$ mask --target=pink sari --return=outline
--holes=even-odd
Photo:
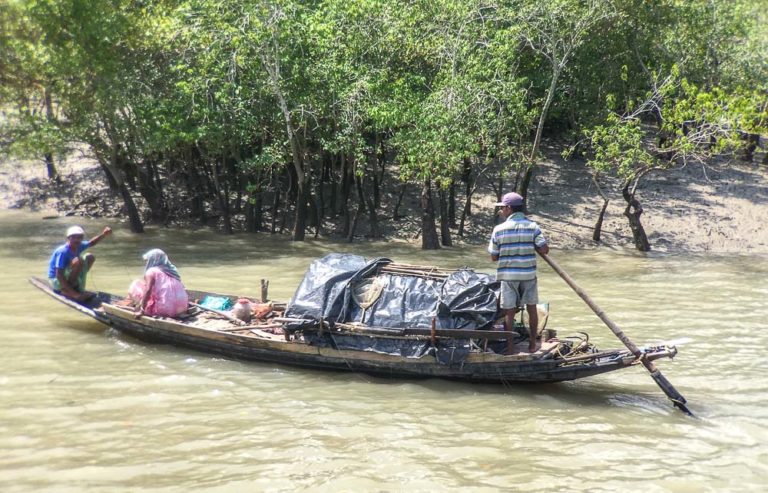
[[[156,316],[174,317],[187,311],[188,303],[188,297],[185,289],[181,281],[167,274],[161,269],[157,267],[151,267],[145,273],[145,279],[134,281],[129,289],[129,296],[135,301],[140,302],[144,295],[149,281],[153,281],[152,290],[144,310],[145,315]]]

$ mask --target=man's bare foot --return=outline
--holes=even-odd
[[[528,351],[530,353],[535,353],[538,349],[537,345],[534,342],[533,344],[529,344]]]
[[[85,292],[79,292],[75,300],[81,303],[86,303],[92,300],[96,297],[96,293],[88,291],[83,291]]]
[[[80,301],[80,298],[82,294],[78,291],[71,289],[65,288],[61,290],[61,294],[70,299],[74,301]]]

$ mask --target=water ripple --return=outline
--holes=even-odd
[[[391,381],[367,376],[317,372],[265,364],[247,364],[165,346],[146,345],[77,316],[28,289],[20,290],[24,276],[38,274],[25,262],[0,284],[6,307],[0,321],[7,357],[0,361],[0,488],[3,492],[163,491],[416,491],[457,490],[475,492],[508,490],[613,492],[639,488],[649,492],[720,491],[763,491],[768,473],[768,382],[766,374],[768,268],[755,266],[761,259],[746,257],[645,257],[617,252],[560,253],[561,263],[628,334],[639,343],[690,337],[675,359],[656,363],[686,398],[699,419],[689,419],[674,409],[642,368],[556,385],[489,386],[437,381]],[[173,252],[190,286],[255,292],[254,279],[266,277],[257,264],[242,266],[242,260],[286,248],[282,242],[258,244],[237,237],[215,271],[210,268],[208,252],[221,250],[221,239],[205,237],[202,245]],[[551,326],[567,334],[586,329],[601,347],[619,347],[619,343],[556,276],[544,269],[541,276],[541,293],[552,302]],[[291,245],[289,255],[275,257],[269,268],[275,293],[287,298],[311,258],[332,247],[323,244]],[[95,278],[100,288],[121,291],[128,285],[124,263],[138,246],[130,242],[105,252]],[[483,256],[482,247],[447,250],[425,260],[420,250],[397,246],[398,259],[419,263],[431,261],[454,267]],[[174,242],[173,232],[150,231],[141,242]],[[387,250],[386,244],[358,246],[370,257]]]

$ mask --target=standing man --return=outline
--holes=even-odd
[[[72,226],[66,231],[67,242],[54,250],[49,263],[48,277],[54,291],[76,301],[85,302],[93,295],[85,291],[86,276],[96,258],[90,253],[82,253],[87,249],[97,244],[104,238],[112,233],[111,228],[105,227],[101,234],[94,237],[88,241],[84,241],[85,231],[79,226]]]
[[[537,351],[537,339],[538,317],[537,309],[538,297],[536,269],[536,250],[545,254],[549,253],[549,247],[538,225],[524,216],[523,208],[523,197],[513,192],[504,195],[501,202],[494,204],[500,208],[499,215],[506,220],[493,229],[488,249],[493,261],[498,261],[496,277],[501,286],[500,306],[505,312],[505,327],[508,332],[514,329],[514,319],[518,308],[525,304],[529,317],[529,353]],[[508,353],[514,353],[513,337],[508,339]]]

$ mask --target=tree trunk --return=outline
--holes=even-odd
[[[190,197],[190,203],[191,215],[196,218],[201,225],[206,224],[207,220],[204,199],[204,193],[197,167],[198,163],[192,159],[190,159],[191,164],[188,168],[188,173],[186,176],[185,182],[188,193]]]
[[[322,234],[322,224],[324,217],[324,211],[325,207],[324,205],[323,186],[322,173],[315,189],[314,211],[315,223],[315,238],[319,237],[320,234]]]
[[[367,161],[367,167],[364,171],[371,186],[371,191],[373,198],[372,202],[375,208],[380,206],[380,184],[378,176],[379,168],[379,156],[378,152],[379,146],[379,133],[374,132],[371,148]],[[371,201],[366,200],[369,210]]]
[[[471,215],[471,202],[474,191],[474,187],[468,187],[466,191],[466,199],[464,207],[462,213],[457,233],[459,237],[463,237],[465,230],[465,224],[467,217]]]
[[[364,196],[363,185],[363,178],[355,174],[354,178],[355,182],[356,189],[358,197],[358,204],[363,214],[367,212],[366,207],[366,201]]]
[[[375,172],[371,172],[372,192],[372,201],[370,201],[369,208],[375,208],[379,207],[381,203],[380,184],[377,175]]]
[[[245,228],[247,233],[256,233],[257,231],[255,216],[255,210],[254,203],[251,203],[253,199],[249,198],[246,202],[244,207],[245,217]]]
[[[298,189],[294,219],[294,224],[292,236],[292,241],[304,241],[307,222],[308,203],[310,198],[311,177],[308,173],[304,175],[305,179],[298,182]]]
[[[264,191],[262,181],[263,172],[259,170],[256,176],[255,183],[245,201],[246,232],[251,233],[260,232],[263,228],[263,201]]]
[[[449,207],[447,194],[444,190],[440,189],[438,193],[439,194],[440,214],[440,237],[442,246],[452,246],[452,242],[450,230],[450,226]]]
[[[339,213],[346,214],[348,213],[348,208],[347,206],[351,189],[353,173],[349,168],[350,166],[345,154],[342,153],[340,157],[341,163],[341,181],[339,203]]]
[[[422,249],[427,250],[435,250],[440,249],[439,239],[437,233],[435,223],[435,214],[431,192],[431,184],[430,180],[425,180],[423,184],[421,195],[422,219],[421,235],[422,239]]]
[[[349,210],[345,210],[342,214],[342,237],[348,238],[350,234],[350,230],[352,222],[351,219],[351,214]]]
[[[472,195],[473,197],[475,179],[472,168],[470,159],[464,159],[463,164],[462,176],[461,179],[465,185],[465,203],[462,209],[462,213],[457,233],[459,237],[463,237],[464,233],[466,218],[472,215]]]
[[[263,230],[263,214],[265,187],[263,181],[264,171],[260,169],[256,175],[255,186],[249,197],[246,207],[250,204],[252,211],[252,219],[251,221],[253,232],[258,232]]]
[[[463,238],[465,229],[465,223],[467,215],[467,210],[469,206],[469,198],[468,196],[466,203],[465,201],[465,206],[463,209],[458,229],[457,234],[460,238]]]
[[[634,243],[637,250],[644,252],[650,251],[651,247],[640,218],[643,212],[643,208],[639,202],[635,197],[634,193],[629,192],[630,183],[626,183],[622,190],[622,194],[627,204],[624,214],[628,219],[633,236]]]
[[[349,225],[349,214],[346,215],[347,219],[346,220],[348,224],[346,228],[348,232],[347,233],[346,238],[348,243],[352,243],[354,241],[354,237],[358,222],[361,212],[361,208],[358,204],[358,207],[351,222],[351,225]]]
[[[144,233],[143,223],[137,207],[124,180],[113,175],[112,177],[116,183],[119,183],[118,190],[123,200],[128,217],[131,231],[135,233]],[[114,172],[111,166],[103,166],[109,174],[118,173],[120,172],[116,170]]]
[[[457,228],[456,219],[456,189],[455,182],[452,181],[449,187],[448,210],[448,220],[450,228]]]
[[[285,196],[285,202],[286,206],[280,214],[280,223],[277,232],[282,235],[287,228],[289,212],[289,203],[288,194],[286,191]]]
[[[304,241],[305,233],[307,214],[307,203],[309,199],[311,180],[311,170],[305,170],[304,155],[304,148],[300,141],[300,137],[294,130],[291,115],[287,102],[280,86],[281,78],[279,60],[279,45],[274,34],[272,40],[275,52],[270,54],[274,57],[268,61],[266,52],[261,53],[262,62],[268,73],[271,84],[284,120],[288,140],[290,144],[293,166],[297,179],[298,189],[293,234],[293,241]]]
[[[128,188],[124,182],[118,187],[124,203],[129,219],[130,228],[133,233],[144,233],[143,223],[137,208]]]
[[[216,194],[223,217],[224,234],[233,234],[234,232],[231,220],[231,213],[229,201],[229,192],[228,187],[222,185],[219,175],[218,167],[215,162],[211,167],[211,174]]]
[[[518,192],[523,196],[523,206],[527,209],[527,196],[534,169],[536,164],[544,126],[549,108],[553,100],[562,68],[560,63],[555,62],[552,75],[550,86],[548,90],[546,99],[541,111],[529,159],[523,179]]]
[[[362,181],[363,179],[355,174],[354,178],[357,195],[357,203],[358,205],[348,230],[347,236],[347,240],[349,243],[353,243],[360,216],[366,212],[366,199],[364,195],[363,185]],[[353,160],[349,160],[350,164]]]
[[[346,238],[348,238],[350,233],[351,219],[351,215],[352,213],[348,205],[349,201],[349,196],[351,192],[353,176],[349,169],[349,162],[346,157],[346,155],[342,153],[340,157],[341,163],[341,178],[339,204],[339,212],[342,216],[342,235]]]
[[[44,158],[46,165],[48,179],[57,183],[61,183],[61,179],[57,170],[54,160],[53,153],[45,153]]]
[[[91,147],[94,151],[109,180],[111,178],[117,185],[117,190],[120,194],[123,200],[126,212],[128,216],[131,231],[135,233],[144,233],[143,223],[137,207],[131,195],[121,171],[117,165],[117,145],[108,145],[100,141],[91,142]]]
[[[741,136],[740,136],[745,142],[743,149],[743,153],[742,160],[746,162],[752,162],[754,158],[754,153],[758,146],[760,138],[759,134],[743,132],[740,132]]]
[[[596,242],[601,242],[601,232],[605,214],[609,201],[608,199],[604,199],[604,201],[599,214],[598,219],[594,227],[592,239]]]
[[[242,204],[243,200],[243,190],[238,187],[237,189],[236,196],[233,209],[235,214],[239,214],[242,213],[242,208],[243,208]]]
[[[367,203],[367,207],[369,218],[370,237],[376,239],[381,237],[379,226],[377,210],[375,203],[375,197],[370,194],[365,195],[365,200]],[[376,181],[375,174],[372,180]],[[376,186],[374,182],[374,187]]]
[[[276,232],[278,216],[278,212],[280,208],[280,195],[281,191],[279,175],[277,171],[273,167],[272,171],[273,191],[274,195],[271,210],[271,220],[270,233],[275,234]]]
[[[400,191],[398,195],[398,198],[395,204],[393,212],[393,221],[397,221],[403,217],[399,213],[399,209],[402,203],[406,189],[406,183],[402,183]]]
[[[337,205],[338,183],[335,172],[334,167],[335,156],[328,154],[328,179],[330,182],[330,192],[328,208],[329,208],[331,217],[336,217],[337,213]]]
[[[46,165],[48,179],[57,183],[61,183],[61,179],[55,165],[53,154],[50,151],[45,153],[44,158]],[[44,100],[46,112],[46,119],[51,124],[54,120],[54,116],[52,104],[52,100],[49,89],[44,87]]]
[[[231,212],[228,198],[228,194],[220,194],[219,197],[221,208],[222,208],[224,233],[229,235],[234,234],[234,230],[231,219]]]
[[[498,202],[504,194],[504,173],[503,169],[499,169],[498,178],[498,183],[497,181],[498,188],[494,190],[496,194],[497,203]]]
[[[592,180],[596,187],[599,194],[603,200],[603,204],[600,211],[597,221],[594,228],[592,237],[595,242],[601,242],[601,232],[605,214],[607,207],[609,203],[609,200],[602,190],[599,183],[597,178],[593,174]]]
[[[154,166],[151,161],[147,161],[144,166],[138,170],[138,179],[139,177],[138,188],[139,192],[146,201],[150,209],[151,216],[151,220],[156,223],[163,223],[167,216],[167,209],[163,195],[156,185]]]
[[[307,214],[307,226],[310,230],[314,229],[315,232],[314,237],[317,238],[319,237],[319,228],[317,200],[316,196],[310,192],[308,193]]]
[[[384,141],[383,139],[379,139],[378,143],[377,155],[380,156],[379,162],[380,166],[379,173],[379,182],[380,184],[384,182],[385,175],[386,169],[386,151]]]
[[[99,163],[106,177],[109,188],[112,192],[120,192],[120,187],[112,173],[109,169],[107,165],[105,164],[99,158]]]
[[[519,193],[523,198],[523,206],[527,209],[527,202],[528,192],[532,178],[535,166],[531,161],[527,166],[524,173],[522,181],[519,188]]]
[[[264,228],[264,214],[263,210],[264,206],[264,190],[259,190],[256,194],[254,200],[253,206],[254,212],[254,227],[256,232],[262,231]]]
[[[373,144],[372,142],[371,150],[368,154],[363,176],[359,181],[359,188],[360,198],[365,204],[367,210],[369,221],[369,237],[376,239],[380,238],[380,233],[377,209],[380,204],[380,194],[378,176],[378,159],[379,137],[379,133],[374,133]]]

